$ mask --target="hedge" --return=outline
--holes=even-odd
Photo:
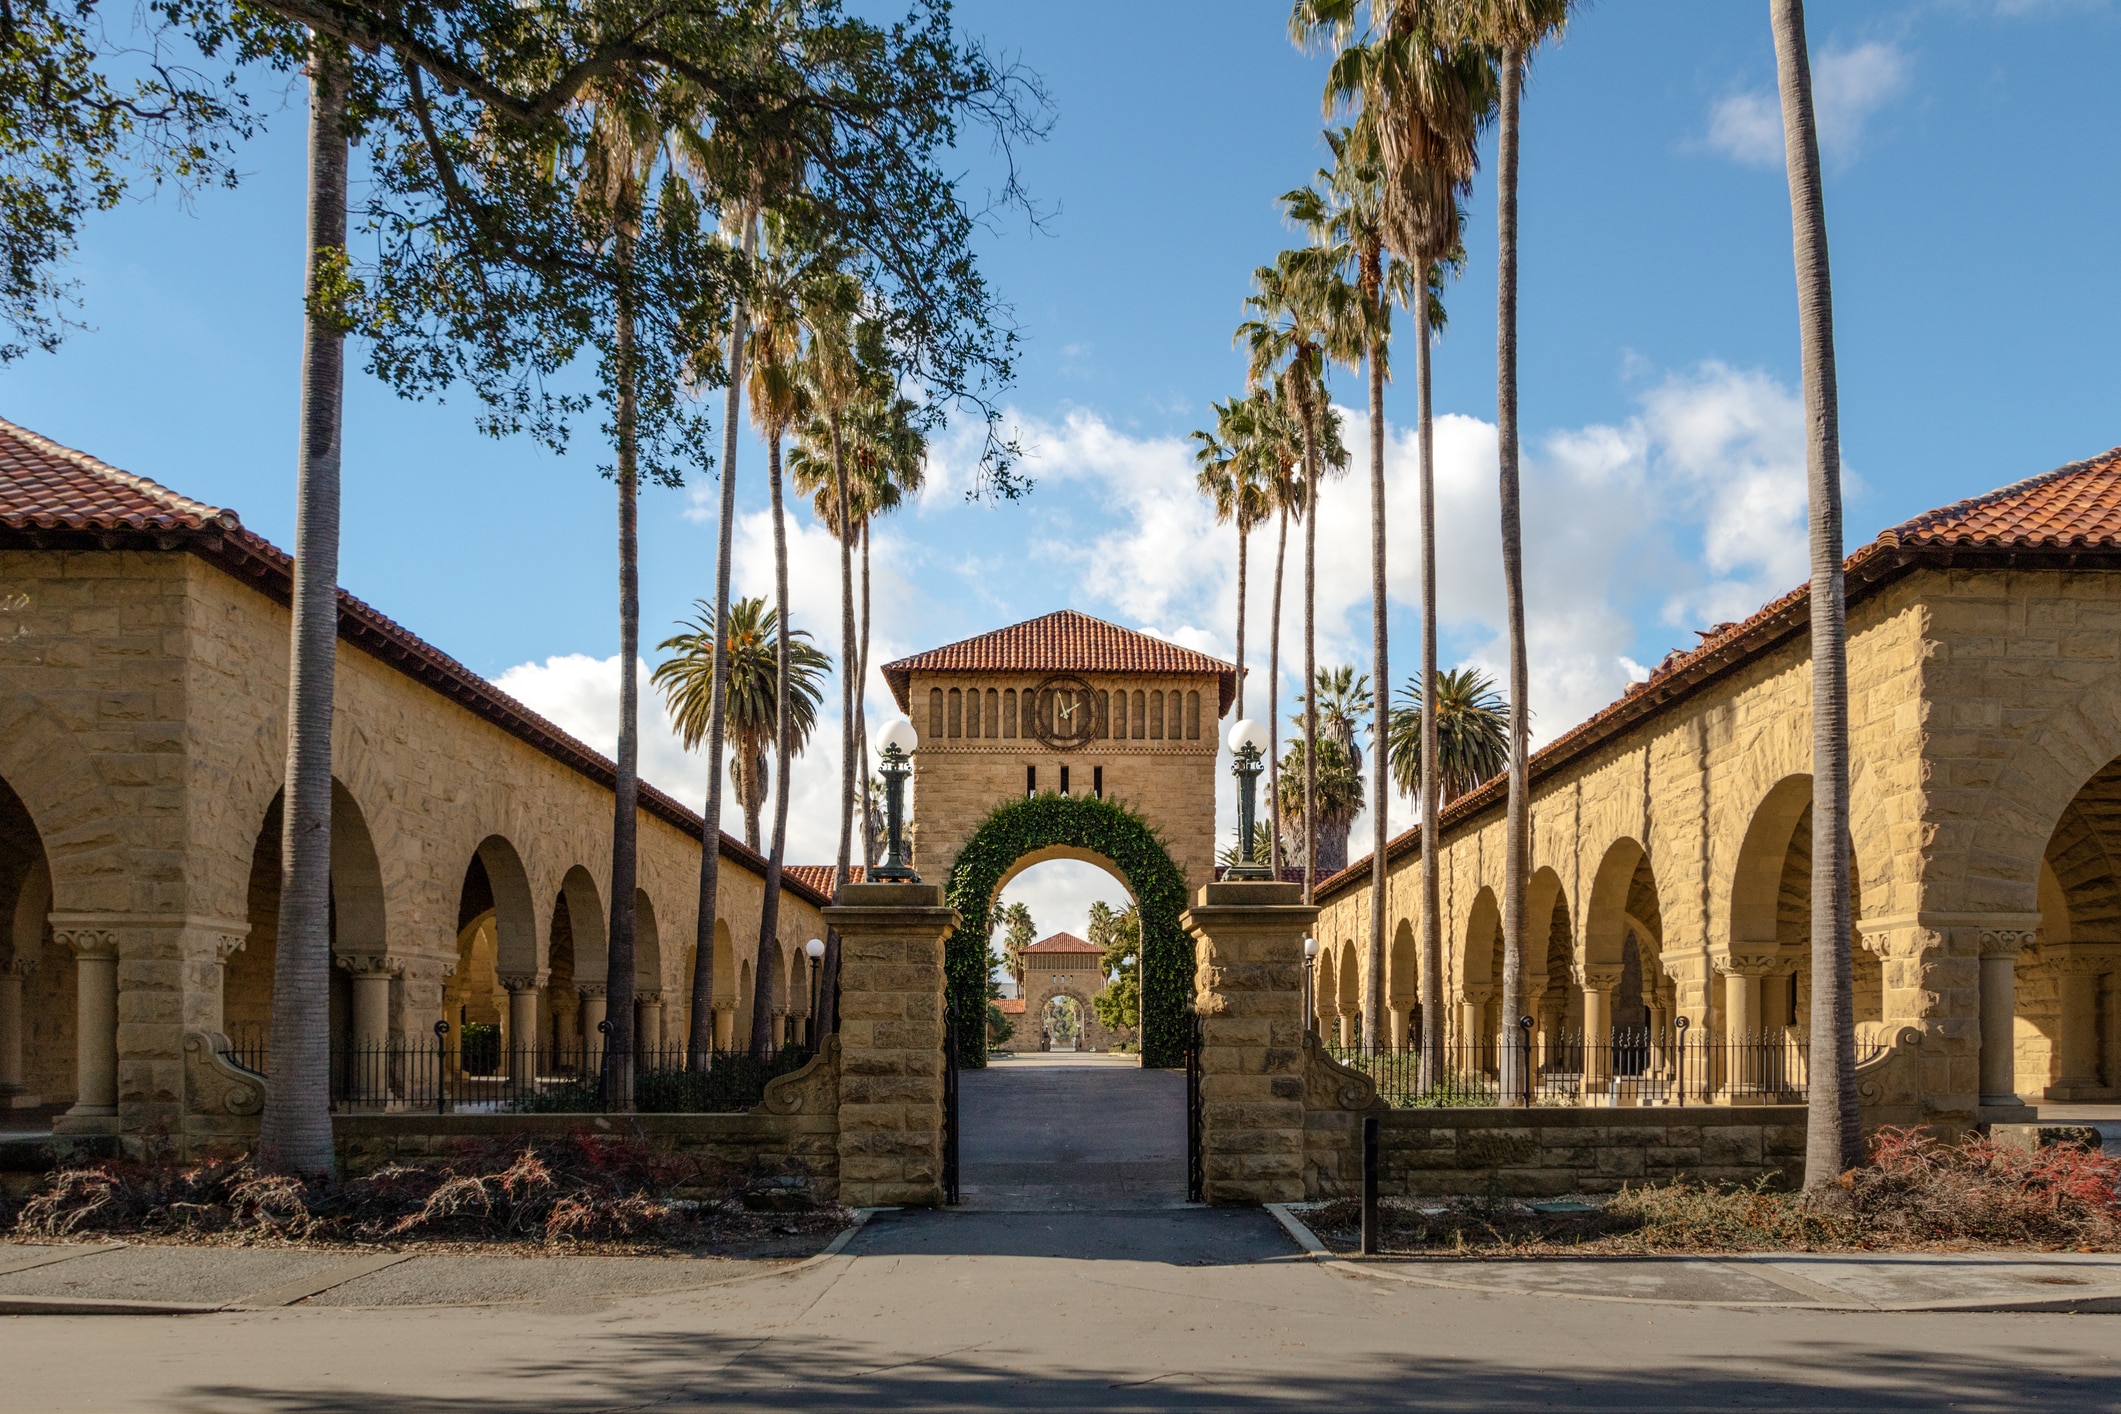
[[[1138,815],[1115,801],[1047,792],[1004,803],[988,815],[955,858],[947,886],[947,899],[962,919],[946,945],[946,971],[953,1010],[959,1018],[982,1016],[986,997],[986,958],[994,905],[1004,875],[1027,854],[1056,846],[1080,849],[1109,861],[1122,875],[1138,907],[1142,926],[1142,1054],[1145,1067],[1175,1067],[1183,1064],[1184,1020],[1192,992],[1192,950],[1178,920],[1186,904],[1186,882],[1157,832]],[[981,1067],[986,1061],[985,1027],[960,1025],[960,1064]]]

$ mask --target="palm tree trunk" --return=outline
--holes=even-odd
[[[792,714],[787,711],[790,689],[791,651],[788,559],[784,513],[780,430],[775,427],[768,439],[770,501],[774,535],[777,615],[779,628],[776,649],[774,820],[760,917],[759,952],[764,955],[778,935],[778,917],[789,805],[792,746]],[[813,1029],[822,1038],[822,1017]]]
[[[1528,783],[1529,687],[1524,622],[1517,395],[1517,202],[1520,106],[1524,53],[1513,48],[1504,53],[1497,154],[1499,230],[1498,283],[1498,426],[1502,551],[1505,576],[1510,654],[1510,751],[1505,843],[1504,956],[1501,1005],[1504,1028],[1512,1031],[1521,1012],[1525,897],[1529,872]],[[1513,1093],[1506,1083],[1504,1100]]]
[[[330,1175],[335,1165],[329,1109],[329,1025],[331,800],[343,389],[343,329],[324,307],[324,280],[343,255],[346,237],[348,152],[343,68],[313,42],[310,63],[311,97],[302,400],[281,856],[282,880],[272,998],[271,1084],[267,1087],[259,1137],[260,1165],[268,1171],[309,1177]]]
[[[1317,762],[1316,758],[1317,722],[1315,642],[1315,575],[1316,529],[1319,512],[1319,479],[1321,458],[1312,438],[1307,437],[1307,513],[1305,517],[1304,579],[1304,779],[1303,783],[1304,851],[1303,902],[1310,905],[1315,884],[1319,834],[1316,806]]]
[[[620,726],[617,740],[606,981],[608,1035],[604,1043],[604,1093],[611,1108],[626,1112],[632,1105],[637,845],[638,673],[639,600],[637,500],[637,371],[634,365],[634,326],[631,237],[621,233],[618,261],[620,286],[615,332],[617,374],[616,449],[619,530],[620,676]],[[703,845],[712,854],[717,836],[710,821]]]
[[[1792,214],[1806,412],[1810,562],[1810,632],[1813,678],[1813,770],[1811,918],[1811,1053],[1805,1184],[1807,1191],[1823,1190],[1863,1158],[1855,1080],[1852,1012],[1845,597],[1838,430],[1838,397],[1828,248],[1802,0],[1771,0]]]
[[[1415,285],[1418,470],[1421,530],[1422,651],[1421,666],[1420,778],[1421,948],[1418,983],[1421,1024],[1421,1086],[1425,1091],[1441,1083],[1445,1073],[1445,1044],[1439,830],[1440,799],[1437,712],[1437,640],[1438,628],[1430,329],[1426,267]]]
[[[1376,1046],[1388,1040],[1383,1024],[1386,917],[1386,880],[1385,857],[1388,834],[1387,758],[1388,666],[1386,514],[1384,448],[1384,371],[1377,338],[1373,333],[1367,359],[1369,403],[1372,516],[1373,680],[1375,685],[1370,803],[1372,818],[1371,916],[1364,1007],[1365,1040]]]
[[[1270,853],[1274,881],[1280,883],[1283,865],[1279,784],[1279,763],[1278,732],[1279,645],[1288,526],[1288,510],[1285,502],[1279,509],[1278,541],[1271,603],[1268,746]]]
[[[710,1066],[713,1047],[713,953],[719,906],[720,824],[723,750],[726,738],[726,688],[729,671],[729,615],[734,522],[736,515],[736,470],[748,325],[748,304],[740,291],[733,303],[718,516],[714,650],[708,735],[708,769],[694,947],[695,956],[688,1049],[690,1067],[698,1072]],[[743,216],[741,244],[747,266],[756,252],[757,222],[748,207]],[[758,848],[758,812],[750,806],[751,791],[743,791],[748,846]],[[763,961],[754,975],[767,977]]]
[[[1248,526],[1243,507],[1241,489],[1236,517],[1238,534],[1236,648],[1236,711],[1234,720],[1243,720],[1245,716],[1245,645],[1248,561]],[[1250,842],[1240,841],[1241,848]]]
[[[877,866],[877,841],[870,827],[872,808],[870,746],[866,728],[866,685],[870,651],[871,598],[870,585],[871,526],[866,515],[861,524],[861,541],[859,659],[854,693],[855,709],[855,736],[860,748],[859,805],[865,874]]]
[[[754,852],[760,852],[762,839],[761,820],[767,786],[761,779],[764,764],[763,753],[755,748],[752,742],[740,738],[732,755],[731,768],[744,818],[745,844]]]
[[[842,572],[842,728],[840,824],[833,893],[837,902],[850,880],[851,849],[851,819],[854,802],[854,704],[857,690],[853,671],[857,650],[855,639],[853,576],[849,530],[850,500],[843,431],[837,407],[830,414],[832,458],[838,525],[836,529]],[[821,978],[821,1006],[828,1031],[836,1028],[840,941],[836,929],[828,929]]]

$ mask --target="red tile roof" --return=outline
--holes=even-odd
[[[1234,665],[1165,640],[1069,610],[1062,610],[889,663],[881,669],[902,711],[910,711],[909,690],[912,673],[1062,672],[1135,675],[1216,675],[1219,680],[1218,718],[1227,713],[1237,691]]]
[[[283,605],[291,601],[293,561],[288,554],[243,526],[235,512],[203,504],[0,419],[0,533],[7,541],[37,545],[188,549]],[[609,790],[615,786],[616,768],[609,760],[393,620],[341,589],[339,593],[339,637]],[[698,840],[705,838],[702,817],[652,785],[640,783],[640,809]],[[725,831],[720,836],[720,855],[763,877],[767,862]],[[821,906],[830,900],[799,878],[788,881],[789,891]]]
[[[234,512],[196,502],[148,479],[122,471],[86,454],[60,445],[5,420],[0,420],[0,526],[11,528],[150,531],[239,530],[240,522]]]
[[[1846,594],[1852,602],[1919,565],[2121,568],[2121,446],[2107,452],[1911,518],[1886,530],[1845,560]],[[1715,624],[1692,650],[1671,652],[1644,682],[1631,685],[1623,696],[1531,755],[1527,772],[1533,783],[1742,665],[1809,631],[1809,584],[1790,590],[1742,622]],[[1499,775],[1449,804],[1437,822],[1444,832],[1506,803],[1507,777]],[[1314,898],[1320,902],[1369,880],[1373,860],[1367,854],[1315,885]],[[1421,828],[1418,824],[1387,842],[1387,863],[1419,851]]]
[[[1059,932],[1024,948],[1026,953],[1037,953],[1102,954],[1102,948],[1068,932]]]
[[[783,865],[783,875],[794,879],[822,896],[829,898],[833,889],[833,882],[836,865]],[[864,878],[864,865],[850,865],[850,883],[862,883]]]

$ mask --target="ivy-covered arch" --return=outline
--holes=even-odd
[[[955,859],[947,885],[948,901],[962,919],[946,946],[946,968],[952,1001],[960,1017],[981,1017],[985,1007],[985,961],[995,899],[1013,867],[1028,854],[1055,849],[1081,850],[1109,860],[1120,872],[1139,909],[1141,922],[1142,1054],[1145,1067],[1174,1067],[1183,1063],[1184,1014],[1192,992],[1191,949],[1178,920],[1186,904],[1186,881],[1154,828],[1125,806],[1104,799],[1044,793],[1001,804],[978,826]],[[985,1065],[985,1027],[961,1026],[961,1060],[968,1065]]]

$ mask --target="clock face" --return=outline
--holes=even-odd
[[[1090,743],[1098,735],[1100,703],[1097,695],[1086,681],[1073,675],[1055,675],[1044,680],[1035,691],[1034,731],[1039,740],[1057,751],[1073,751]]]

